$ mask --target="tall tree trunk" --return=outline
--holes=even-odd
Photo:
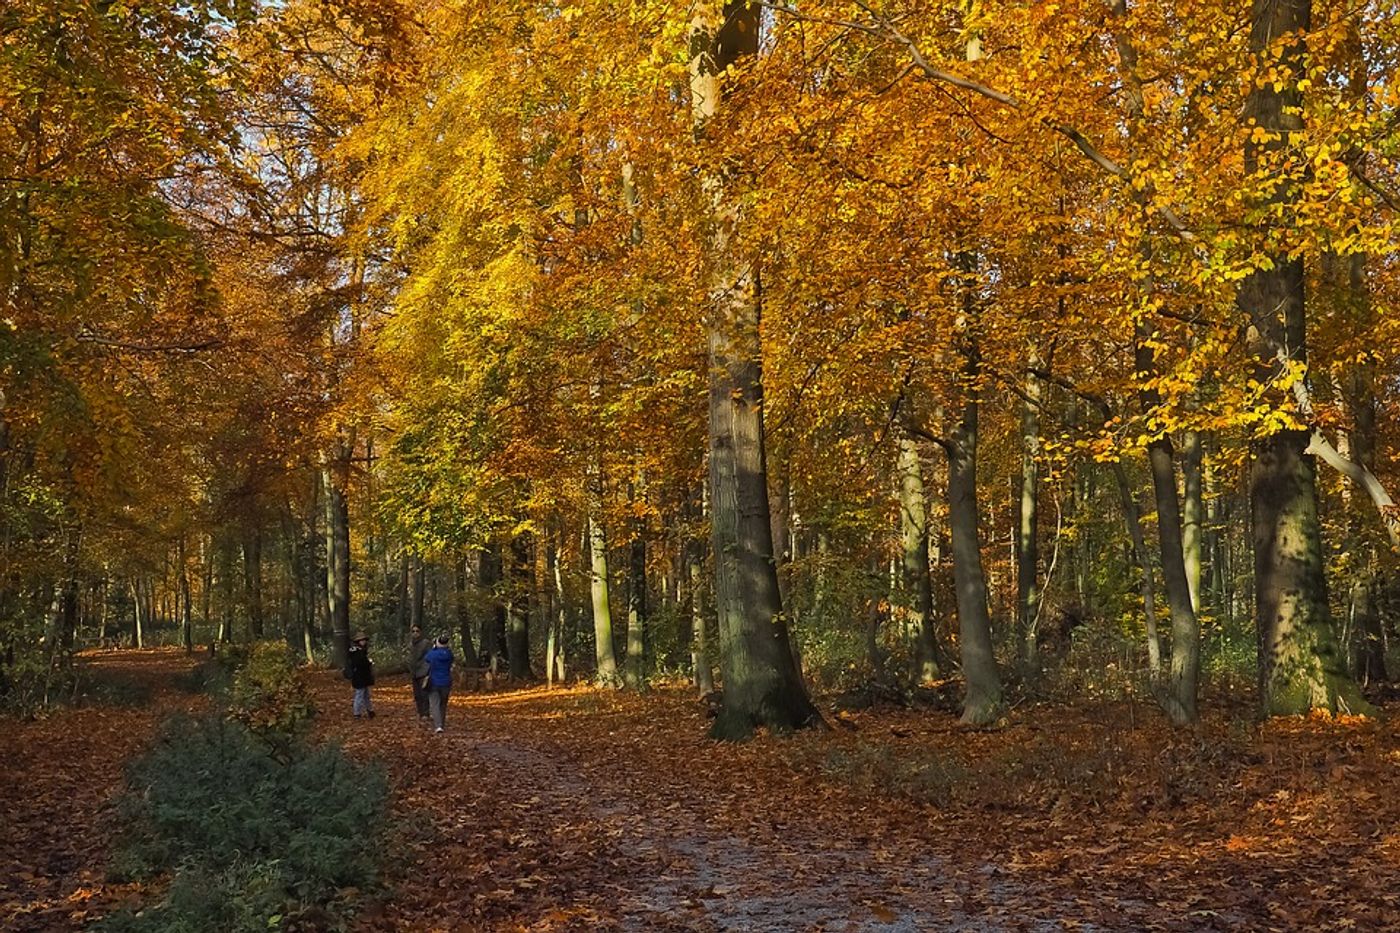
[[[326,572],[326,594],[327,614],[331,631],[331,664],[337,669],[344,666],[348,650],[350,634],[350,584],[349,519],[346,486],[348,478],[348,453],[341,456],[327,457],[323,466],[322,480],[325,493]]]
[[[627,650],[624,675],[627,687],[636,691],[645,687],[646,680],[645,650],[646,646],[647,602],[647,545],[641,529],[637,528],[629,545],[629,565]]]
[[[137,578],[131,584],[133,596],[134,615],[133,626],[133,640],[135,647],[139,649],[144,648],[144,642],[145,628],[149,621],[147,617],[147,607],[141,579]]]
[[[501,592],[502,576],[502,564],[499,544],[493,541],[479,551],[480,570],[479,584],[487,611],[481,619],[480,662],[494,673],[497,669],[503,647],[503,627],[505,610]]]
[[[1017,621],[1020,661],[1025,676],[1036,678],[1040,672],[1040,662],[1035,631],[1041,597],[1038,577],[1039,571],[1038,507],[1039,491],[1040,408],[1043,395],[1042,381],[1035,371],[1042,365],[1038,354],[1032,349],[1025,384],[1025,397],[1022,404],[1021,423],[1022,458],[1018,500],[1015,556],[1017,567]]]
[[[458,629],[463,655],[463,664],[474,667],[479,665],[479,657],[473,642],[468,584],[469,574],[468,559],[464,556],[456,561],[454,567],[454,604]]]
[[[595,502],[592,506],[593,513],[588,519],[590,563],[590,588],[595,639],[596,680],[600,685],[615,686],[618,682],[618,671],[613,636],[610,600],[606,533],[601,520],[601,504]]]
[[[553,588],[551,604],[552,613],[550,621],[546,660],[547,681],[550,686],[566,682],[567,672],[565,650],[568,627],[567,598],[563,580],[561,552],[564,538],[561,532],[556,542],[550,545],[547,551],[547,562]]]
[[[191,589],[187,564],[186,541],[183,531],[178,538],[177,565],[182,639],[182,643],[186,654],[193,654],[193,617],[191,602]]]
[[[704,577],[702,563],[703,541],[693,540],[686,544],[686,560],[689,583],[692,638],[692,668],[696,687],[701,696],[713,693],[715,689],[713,670],[710,659],[707,616],[704,603]]]
[[[80,560],[81,528],[75,521],[64,530],[64,580],[60,599],[59,630],[59,641],[64,652],[72,652],[75,646],[79,612],[80,583],[79,578]]]
[[[414,554],[411,558],[406,558],[410,582],[409,603],[409,627],[417,626],[421,628],[425,628],[425,612],[426,570],[422,556]]]
[[[1115,461],[1112,465],[1126,527],[1129,535],[1133,553],[1141,575],[1139,584],[1144,606],[1144,620],[1147,639],[1149,673],[1155,679],[1161,669],[1161,648],[1156,619],[1154,571],[1142,526],[1140,509],[1122,464]]]
[[[1313,457],[1307,452],[1311,433],[1306,430],[1283,430],[1255,442],[1250,473],[1255,575],[1255,615],[1260,644],[1260,695],[1267,715],[1299,714],[1315,708],[1356,713],[1370,711],[1347,670],[1332,629],[1327,596]],[[1247,117],[1273,139],[1246,142],[1246,169],[1287,179],[1289,173],[1275,163],[1292,158],[1297,136],[1303,129],[1301,81],[1306,76],[1305,39],[1311,20],[1311,0],[1253,0],[1250,49],[1277,77],[1257,83],[1248,98]],[[1257,269],[1242,281],[1236,299],[1250,326],[1249,341],[1261,383],[1269,384],[1279,364],[1306,364],[1306,312],[1303,261],[1275,246],[1266,268]],[[1287,213],[1299,197],[1296,186],[1286,182],[1275,186],[1267,200]]]
[[[1200,433],[1194,430],[1187,430],[1182,435],[1182,463],[1183,485],[1182,512],[1182,540],[1184,564],[1192,611],[1199,615],[1202,603],[1203,533],[1203,451]]]
[[[507,651],[511,676],[518,680],[528,679],[532,674],[529,656],[529,626],[531,595],[535,590],[533,578],[534,562],[531,555],[531,540],[526,534],[517,534],[512,539],[510,549],[511,557],[507,582],[508,599],[507,614],[508,618]]]
[[[738,206],[727,196],[726,165],[710,164],[701,171],[706,196],[705,251],[711,265],[707,272],[709,367],[709,459],[716,608],[718,612],[724,685],[723,704],[711,733],[719,738],[747,738],[757,726],[784,731],[823,722],[806,691],[792,649],[778,585],[768,497],[762,402],[761,332],[761,294],[756,255],[741,255],[734,233],[740,221]],[[690,84],[693,127],[700,158],[713,157],[704,135],[723,102],[721,75],[743,58],[757,54],[760,22],[758,5],[736,0],[720,4],[709,0],[694,9],[690,27]]]
[[[930,683],[938,679],[938,649],[929,558],[929,526],[921,459],[915,439],[901,431],[898,440],[898,460],[903,578],[909,601],[909,620],[916,637],[915,649],[916,678],[919,683]]]
[[[244,555],[244,580],[249,626],[249,635],[252,640],[261,640],[264,635],[264,628],[261,549],[262,545],[262,530],[260,521],[245,540],[243,549]]]
[[[948,509],[962,664],[967,690],[961,722],[981,726],[995,722],[1002,712],[1002,687],[993,649],[986,582],[981,555],[977,500],[976,459],[978,436],[978,404],[975,387],[969,385],[960,423],[948,446]],[[969,356],[969,368],[975,373],[977,366],[974,353]]]

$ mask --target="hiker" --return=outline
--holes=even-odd
[[[362,717],[373,718],[375,714],[371,704],[370,688],[374,683],[373,663],[368,654],[368,636],[361,632],[356,635],[348,649],[345,673],[350,680],[354,690],[352,707],[354,716],[357,720]]]
[[[410,628],[409,670],[411,678],[414,702],[420,721],[427,721],[429,717],[429,667],[426,657],[432,646],[432,641],[424,635],[420,626],[415,624]]]
[[[425,657],[429,669],[430,701],[431,714],[436,733],[443,733],[445,726],[445,715],[451,688],[452,676],[453,655],[448,645],[448,636],[440,635]]]

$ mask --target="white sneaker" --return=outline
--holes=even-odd
[[[442,727],[438,727],[435,729],[435,733],[442,733],[444,732],[444,728]]]

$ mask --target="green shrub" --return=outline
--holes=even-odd
[[[314,746],[295,738],[274,758],[264,741],[239,722],[212,717],[201,719],[179,718],[168,723],[153,749],[131,766],[120,808],[128,832],[112,863],[113,878],[139,880],[173,875],[166,900],[151,909],[111,918],[104,930],[266,929],[297,913],[334,905],[344,888],[361,888],[374,882],[388,785],[380,770],[351,762],[335,746]]]
[[[265,737],[297,734],[307,725],[314,714],[314,705],[307,689],[297,674],[294,659],[286,645],[280,642],[262,642],[254,645],[241,665],[234,670],[228,697],[229,714],[255,734]]]

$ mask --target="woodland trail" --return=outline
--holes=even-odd
[[[412,826],[412,859],[399,867],[396,892],[365,918],[365,929],[870,930],[1053,930],[1400,929],[1400,843],[1385,786],[1400,792],[1400,741],[1393,723],[1288,722],[1247,728],[1237,716],[1221,716],[1198,733],[1171,732],[1158,718],[1113,707],[1049,710],[990,733],[967,733],[940,711],[883,711],[843,719],[835,731],[732,745],[709,741],[702,709],[687,691],[659,691],[643,697],[606,691],[530,689],[455,697],[449,735],[417,732],[406,685],[378,689],[381,717],[356,728],[345,720],[346,690],[326,675],[317,688],[337,712],[322,720],[357,754],[389,754],[399,814]],[[951,748],[960,754],[946,759],[928,752]],[[892,770],[896,780],[865,779]]]
[[[1001,730],[968,733],[942,711],[885,710],[840,717],[834,732],[722,745],[705,738],[706,717],[687,690],[661,690],[642,696],[589,689],[525,689],[454,696],[446,735],[434,735],[418,726],[404,678],[384,677],[375,692],[378,718],[356,724],[349,716],[349,689],[334,671],[308,674],[318,704],[317,731],[360,759],[383,761],[391,778],[393,821],[385,846],[385,888],[367,895],[355,927],[364,930],[482,930],[755,931],[1400,929],[1400,730],[1394,715],[1381,722],[1288,721],[1258,726],[1224,712],[1190,735],[1115,705],[1019,710]],[[123,763],[148,743],[161,716],[203,704],[179,680],[193,663],[177,652],[127,652],[85,657],[127,705],[68,709],[35,722],[0,721],[0,777],[8,793],[0,833],[0,930],[73,930],[143,892],[104,881]]]
[[[665,731],[689,735],[657,760],[642,750],[626,698],[585,690],[456,696],[448,733],[437,736],[416,725],[407,685],[376,687],[377,718],[371,722],[341,722],[330,728],[352,753],[374,755],[392,747],[389,763],[415,860],[397,873],[398,892],[364,917],[365,928],[538,930],[611,928],[628,931],[817,930],[870,931],[1060,929],[1048,919],[1010,918],[1009,904],[1027,899],[1022,885],[1001,879],[992,865],[954,875],[941,855],[899,850],[798,799],[789,813],[781,791],[740,781],[714,786],[702,761],[718,747],[704,737],[704,719],[672,697],[657,698],[682,718]],[[339,708],[348,703],[339,684],[321,682],[318,701]],[[571,734],[594,742],[585,746],[567,740]],[[1058,902],[1042,891],[1047,906]]]

